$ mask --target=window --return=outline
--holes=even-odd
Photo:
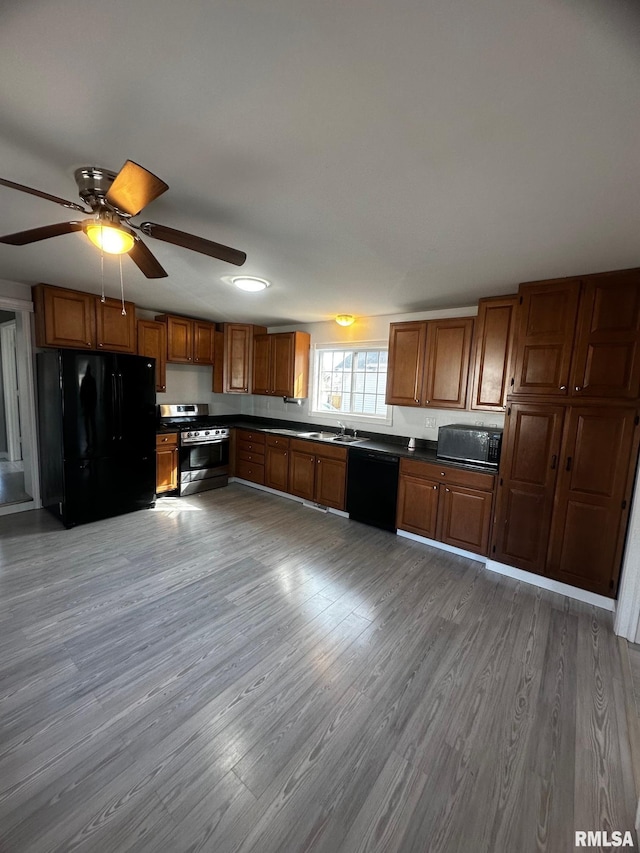
[[[388,355],[387,345],[368,344],[337,348],[333,345],[316,348],[313,395],[313,409],[317,414],[335,415],[347,415],[365,419],[388,420],[389,411],[385,401]]]

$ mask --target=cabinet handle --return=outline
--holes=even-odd
[[[317,464],[320,464],[321,463],[321,459],[317,459]]]
[[[566,467],[566,471],[570,471],[571,470],[572,462],[572,457],[570,456],[568,457],[567,458]]]
[[[447,492],[450,492],[450,489],[449,488],[445,488],[446,493]]]
[[[89,347],[91,347],[91,342],[86,342],[86,345]]]
[[[433,489],[436,490],[438,489],[438,485],[433,485]]]
[[[582,390],[582,387],[580,386],[575,386],[575,391],[577,392]]]
[[[287,456],[287,452],[285,452],[284,455],[285,458]]]
[[[99,347],[103,347],[103,343],[99,343],[98,345]]]
[[[560,390],[566,390],[566,385],[561,385],[560,388]]]
[[[444,476],[442,477],[446,476],[445,472],[441,472],[441,476]]]
[[[557,461],[557,455],[554,454],[552,457],[551,469],[554,470],[555,470]]]
[[[430,400],[426,400],[425,403],[426,404],[430,404],[431,401]]]
[[[420,403],[420,402],[419,398],[415,397],[414,400],[416,403]]]

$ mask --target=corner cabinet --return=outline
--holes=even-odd
[[[213,390],[217,392],[230,393],[249,393],[252,386],[252,375],[254,336],[266,333],[266,327],[243,324],[225,323],[224,328],[223,351],[222,388],[220,388],[216,380],[216,374],[214,370],[214,381]]]
[[[256,394],[297,398],[306,398],[308,394],[308,386],[310,343],[310,335],[304,332],[294,332],[267,334],[256,334],[253,339],[253,370],[252,393]]]
[[[518,302],[517,294],[511,296],[480,299],[478,305],[478,315],[475,326],[473,354],[472,358],[473,372],[470,405],[471,410],[504,412],[511,375],[510,362],[510,355],[513,343],[516,306]]]
[[[137,354],[155,359],[155,370],[156,392],[166,392],[166,325],[159,322],[141,319],[137,321]]]
[[[387,404],[413,407],[466,408],[469,364],[474,317],[390,324],[389,355],[386,398]]]

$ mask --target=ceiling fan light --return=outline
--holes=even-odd
[[[336,323],[342,326],[349,326],[353,324],[355,320],[355,316],[348,314],[338,314],[335,319]]]
[[[270,282],[261,278],[246,276],[236,276],[231,279],[233,284],[238,288],[244,291],[251,292],[258,292],[263,290],[270,286]]]
[[[102,222],[98,220],[86,220],[83,224],[83,230],[94,245],[106,252],[112,254],[119,254],[128,253],[133,247],[135,241],[133,234],[121,227]]]

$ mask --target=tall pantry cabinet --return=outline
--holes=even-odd
[[[625,271],[520,285],[516,317],[516,338],[497,496],[492,555],[497,560],[611,597],[616,595],[638,453],[640,410],[640,270]]]

